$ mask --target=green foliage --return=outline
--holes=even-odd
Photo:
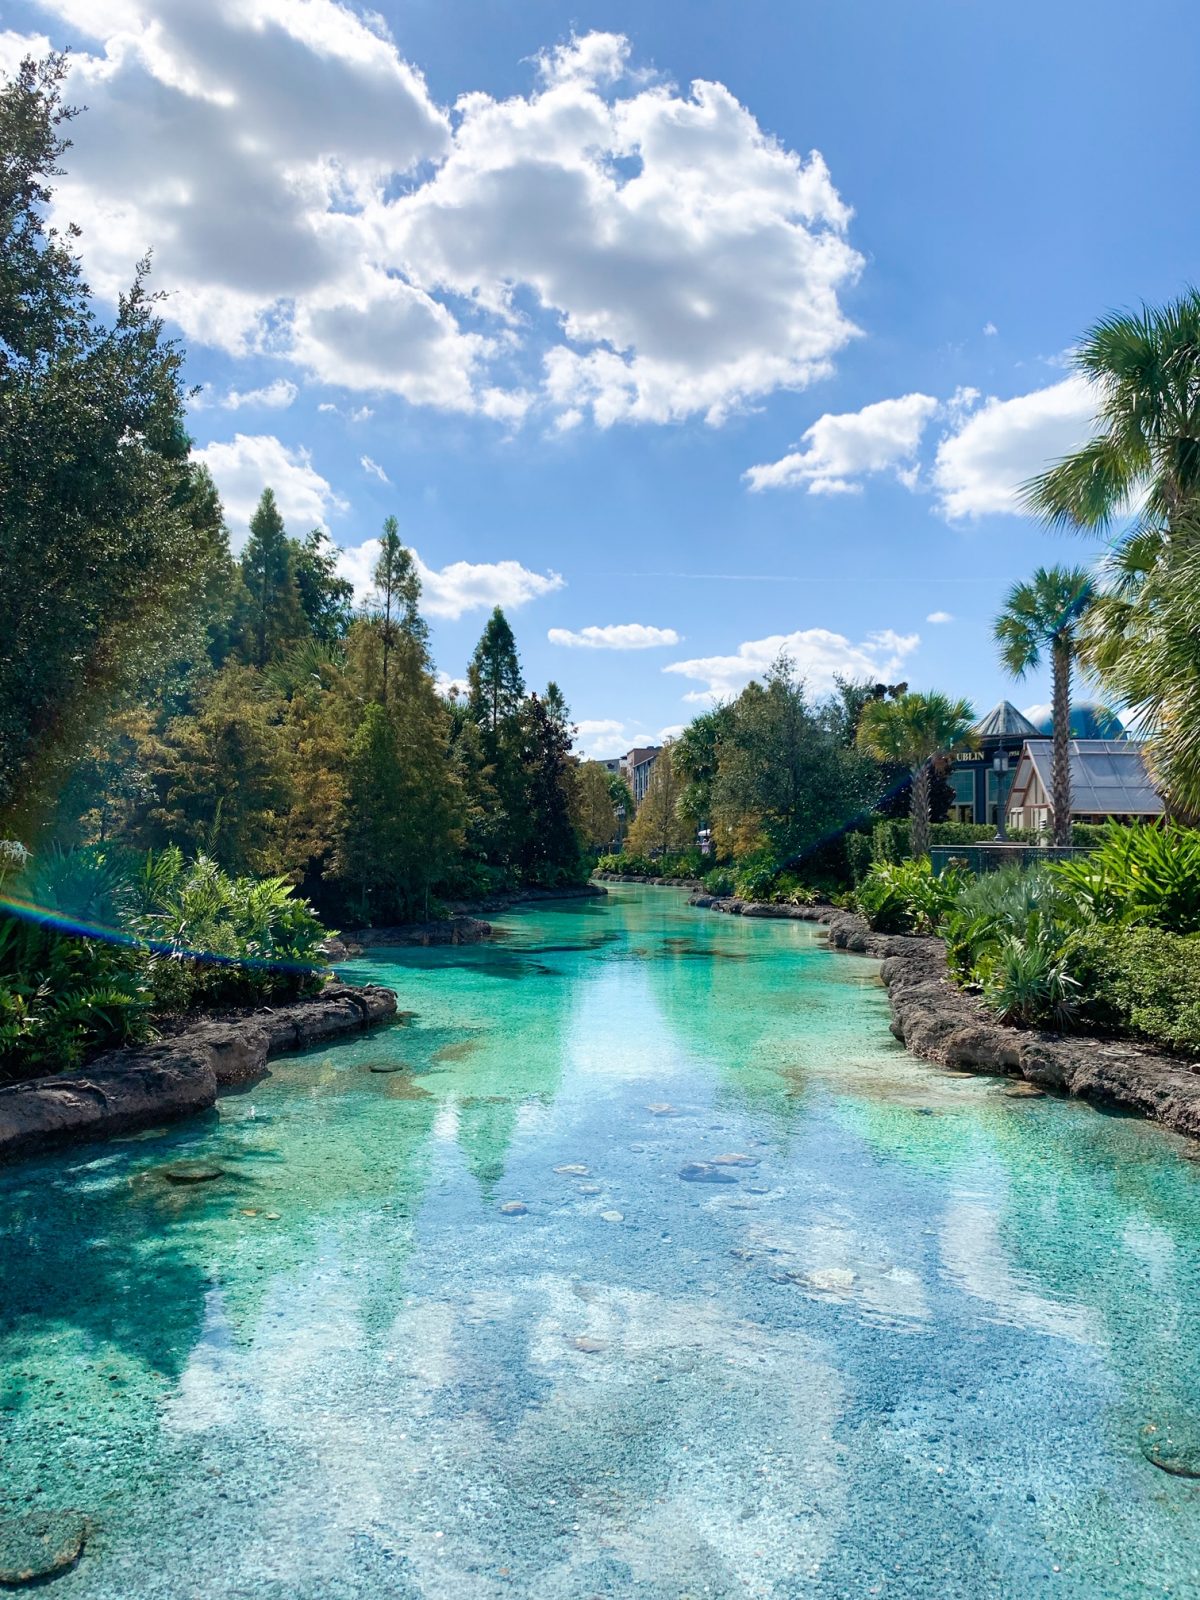
[[[927,859],[874,864],[855,893],[856,907],[875,932],[933,934],[951,910],[965,883],[964,875],[952,868],[935,877]]]
[[[1055,863],[1050,869],[1057,883],[1073,896],[1083,911],[1096,921],[1151,925],[1184,935],[1200,931],[1200,831],[1177,826],[1123,825],[1113,823],[1106,830],[1101,844],[1089,855]]]
[[[1062,1030],[1074,1022],[1081,986],[1067,969],[1059,942],[1053,929],[1039,925],[1023,938],[1007,935],[994,949],[983,978],[984,1003],[1004,1021],[1017,1026],[1047,1026]]]
[[[74,253],[75,230],[47,231],[45,211],[66,145],[60,92],[66,61],[52,56],[40,66],[28,60],[0,90],[0,571],[0,817],[27,832],[45,813],[50,795],[83,739],[123,694],[134,691],[197,630],[213,564],[228,559],[219,510],[202,473],[188,461],[181,350],[164,338],[143,262],[108,324],[98,315]]]
[[[145,1039],[153,1015],[186,1011],[196,1006],[239,1005],[291,998],[321,986],[325,965],[318,948],[327,933],[309,908],[282,879],[231,878],[206,857],[189,862],[177,848],[142,857],[115,850],[48,851],[6,878],[5,895],[35,909],[25,916],[0,911],[0,1078],[13,1079],[74,1068],[101,1049]]]
[[[1063,963],[1083,999],[1080,1010],[1083,1021],[1104,1030],[1130,1033],[1162,1048],[1200,1056],[1200,936],[1171,934],[1158,928],[1090,925],[1071,933],[1063,949]]]
[[[230,877],[211,859],[201,856],[189,862],[177,847],[144,858],[132,885],[137,897],[137,910],[124,921],[151,952],[147,968],[157,1010],[179,1011],[197,1006],[238,1005],[293,998],[320,988],[326,966],[318,948],[328,934],[305,900],[297,898],[291,885],[281,878]]]
[[[735,880],[735,893],[738,898],[751,901],[766,901],[774,891],[779,869],[773,857],[761,855],[749,858],[740,863]]]
[[[872,836],[856,831],[845,835],[845,849],[851,882],[853,886],[859,885],[868,872],[875,857],[873,840]]]
[[[702,881],[705,892],[711,895],[724,898],[734,895],[735,885],[734,875],[729,868],[715,868],[704,875]]]
[[[1049,939],[1061,946],[1066,930],[1078,919],[1076,904],[1044,866],[1026,869],[1013,865],[996,872],[962,879],[952,907],[947,911],[942,924],[950,967],[963,981],[982,983],[1000,946],[1013,939],[1043,944]]]
[[[761,853],[778,868],[804,862],[813,851],[839,836],[845,825],[871,806],[880,791],[875,763],[843,742],[840,714],[835,702],[812,704],[788,657],[782,655],[768,672],[765,683],[752,682],[727,709],[715,747],[716,773],[711,784],[711,807],[714,841],[720,854],[744,863]]]

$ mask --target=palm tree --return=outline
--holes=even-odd
[[[892,700],[871,700],[863,707],[856,736],[859,747],[877,760],[902,763],[911,770],[911,811],[910,854],[917,860],[929,853],[932,766],[935,759],[971,746],[973,711],[964,699],[953,700],[940,692],[909,693]]]
[[[1092,577],[1082,568],[1038,568],[1030,581],[1013,586],[993,629],[1005,668],[1018,680],[1039,667],[1047,653],[1051,659],[1053,716],[1051,777],[1054,845],[1071,844],[1070,687],[1072,668],[1078,653],[1077,626],[1094,600]]]
[[[1097,433],[1088,443],[1025,486],[1025,506],[1054,526],[1102,530],[1136,510],[1131,523],[1114,544],[1105,568],[1103,583],[1080,634],[1080,656],[1118,702],[1139,709],[1142,724],[1151,737],[1150,761],[1175,810],[1200,814],[1200,737],[1196,708],[1200,700],[1200,633],[1194,622],[1198,547],[1200,543],[1200,291],[1192,289],[1166,306],[1107,317],[1088,331],[1072,359],[1075,370],[1093,385],[1097,401]]]
[[[1025,486],[1027,508],[1055,525],[1078,528],[1102,528],[1124,515],[1128,506],[1144,498],[1140,524],[1169,535],[1173,524],[1200,489],[1200,293],[1193,288],[1164,307],[1108,316],[1089,330],[1072,356],[1073,369],[1093,385],[1096,395],[1098,432],[1088,443]]]

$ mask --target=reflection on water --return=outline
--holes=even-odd
[[[680,1596],[1124,1597],[1200,1593],[1200,1486],[1158,1470],[1138,1448],[1144,1423],[1194,1438],[1200,1413],[1200,1173],[1158,1129],[1052,1100],[1007,1100],[992,1081],[939,1074],[893,1045],[874,965],[828,952],[813,928],[695,913],[677,892],[616,887],[610,897],[512,913],[487,946],[369,951],[358,974],[394,984],[407,1016],[390,1030],[275,1064],[271,1078],[189,1125],[7,1169],[0,1181],[0,1480],[6,1509],[78,1505],[97,1525],[83,1562],[54,1586],[65,1597],[398,1597],[679,1600]],[[216,1170],[210,1181],[175,1185],[163,1170],[184,1161]]]

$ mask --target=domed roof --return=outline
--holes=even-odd
[[[1122,740],[1128,737],[1126,730],[1112,711],[1096,702],[1084,701],[1070,705],[1070,736],[1075,739],[1089,739]],[[1039,720],[1037,732],[1045,737],[1053,734],[1053,717],[1049,714]]]
[[[1039,737],[1039,730],[1009,701],[1001,700],[984,717],[974,724],[973,731],[980,740],[996,739],[1001,740],[1015,740]]]

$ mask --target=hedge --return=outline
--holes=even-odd
[[[1080,1009],[1080,1020],[1107,1031],[1127,1033],[1169,1050],[1200,1055],[1200,935],[1178,935],[1150,927],[1118,927],[1095,925],[1077,930],[1067,938],[1063,953],[1066,969],[1086,998]]]

